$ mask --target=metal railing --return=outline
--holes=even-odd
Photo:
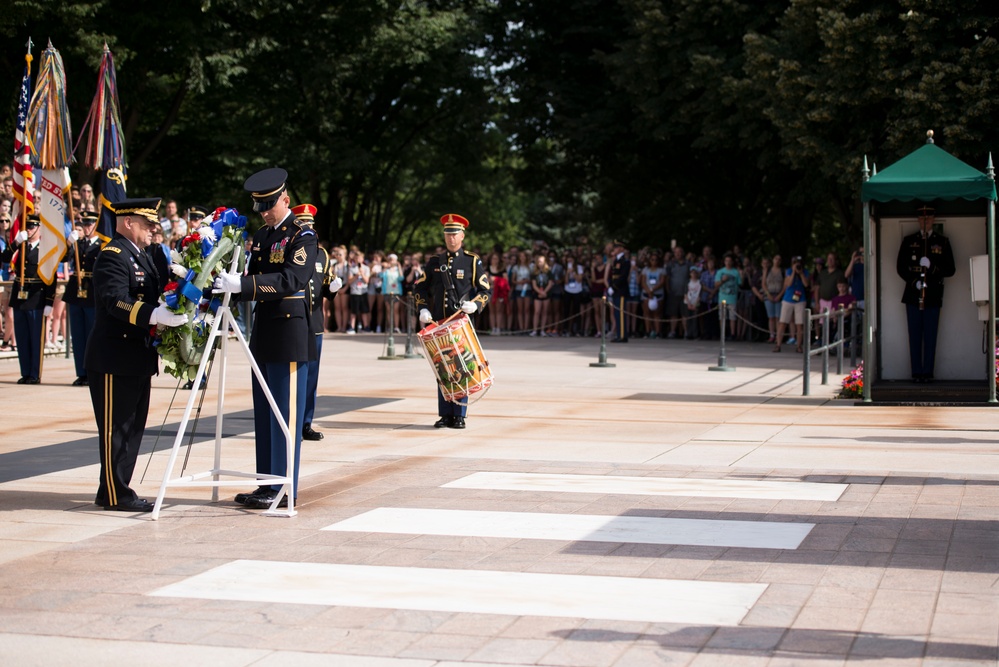
[[[810,309],[806,309],[805,324],[802,329],[803,345],[803,396],[810,396],[811,356],[822,355],[822,385],[828,385],[830,351],[835,350],[836,356],[836,372],[839,376],[843,373],[844,351],[845,346],[849,342],[852,366],[856,367],[857,357],[857,350],[860,343],[860,336],[858,330],[861,310],[855,309],[849,312],[842,308],[835,311],[824,311],[814,315]],[[813,323],[821,321],[821,346],[812,349],[811,340]],[[836,340],[829,342],[833,317],[836,321]],[[850,317],[850,337],[845,336],[846,317]]]

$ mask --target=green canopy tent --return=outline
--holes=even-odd
[[[980,172],[933,144],[932,132],[928,132],[927,144],[871,177],[865,156],[862,188],[865,264],[872,267],[872,250],[875,246],[871,221],[871,202],[950,201],[961,199],[970,201],[987,200],[987,233],[989,277],[989,311],[987,324],[988,340],[995,340],[996,301],[995,296],[995,202],[997,197],[991,155],[989,159],[987,173]],[[874,373],[870,362],[873,352],[873,315],[877,297],[873,292],[873,272],[868,270],[865,274],[865,296],[867,303],[864,313],[864,355],[866,372]],[[996,403],[995,364],[990,363],[992,382],[988,383],[988,402]],[[871,380],[864,383],[863,401],[871,402]]]

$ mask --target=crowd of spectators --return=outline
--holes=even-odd
[[[711,246],[703,246],[698,254],[675,244],[671,248],[643,247],[628,250],[631,266],[625,316],[628,337],[716,340],[720,334],[722,303],[724,307],[727,340],[769,341],[778,352],[782,343],[801,345],[805,332],[802,325],[804,308],[820,309],[863,307],[863,256],[859,248],[842,269],[834,252],[814,259],[810,270],[798,256],[785,265],[782,256],[754,258],[735,245],[717,256]],[[471,249],[481,257],[493,283],[490,305],[476,316],[478,331],[488,335],[517,335],[541,337],[599,336],[610,331],[613,317],[605,297],[612,256],[611,242],[599,247],[586,242],[558,250],[538,241],[526,247]],[[335,300],[325,302],[323,315],[327,331],[348,334],[396,332],[419,328],[408,298],[423,270],[425,253],[372,251],[323,243],[330,255],[331,269],[345,284]],[[160,232],[153,239],[167,250],[179,247],[184,237],[196,231],[201,221],[170,199],[164,201]],[[0,166],[0,250],[6,243],[13,196],[10,165]],[[47,349],[58,350],[66,338],[66,311],[58,295],[47,334]],[[15,347],[8,289],[0,293],[3,350]],[[72,190],[73,212],[98,211],[92,186],[83,185]],[[10,280],[10,266],[1,266],[0,277]],[[62,265],[58,276],[63,279],[70,267]],[[443,246],[426,250],[439,255]]]
[[[823,308],[854,308],[853,302],[863,300],[863,254],[855,251],[845,271],[838,268],[834,253],[816,259],[814,270],[801,269],[810,286],[799,290],[793,267],[785,268],[780,254],[755,260],[736,245],[717,258],[709,245],[698,254],[676,245],[666,251],[648,246],[629,252],[631,267],[625,317],[628,337],[711,340],[720,337],[721,303],[725,303],[726,338],[735,340],[801,343],[803,332],[797,327],[786,336],[779,329],[782,318],[790,322],[808,306],[816,312]],[[613,317],[605,297],[612,256],[611,243],[596,248],[586,244],[558,250],[539,244],[471,250],[481,257],[493,283],[490,305],[475,317],[478,331],[488,335],[516,335],[542,337],[597,336],[610,332]],[[327,330],[349,334],[405,329],[408,297],[423,269],[424,253],[367,253],[356,247],[338,246],[330,251],[335,273],[343,280],[348,297],[335,299],[327,315]],[[438,254],[444,251],[439,246],[427,252]],[[793,264],[802,265],[800,257]]]

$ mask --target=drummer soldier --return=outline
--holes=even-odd
[[[905,282],[902,300],[906,308],[907,325],[911,368],[911,377],[917,382],[928,382],[933,379],[937,334],[944,289],[944,278],[955,275],[956,268],[953,254],[948,238],[934,231],[935,211],[932,207],[925,205],[918,209],[919,231],[904,237],[897,257],[896,272]]]
[[[87,342],[94,325],[96,315],[92,287],[93,268],[101,249],[100,241],[95,232],[99,217],[98,213],[91,211],[83,211],[68,239],[68,249],[63,261],[72,264],[72,274],[68,280],[63,298],[68,308],[68,315],[76,374],[73,386],[87,386],[88,381],[84,360]]]
[[[479,256],[464,250],[462,244],[469,221],[458,214],[447,214],[441,218],[446,249],[444,253],[430,257],[426,263],[424,272],[414,284],[414,301],[422,324],[441,321],[460,311],[470,315],[485,307],[491,295],[491,286],[488,274]],[[435,428],[465,428],[467,402],[455,403],[446,400],[438,385],[438,408],[439,420],[434,424]]]
[[[313,429],[312,424],[314,418],[324,331],[323,306],[323,299],[327,298],[332,301],[342,285],[342,280],[330,271],[330,259],[328,251],[321,245],[317,245],[315,271],[308,285],[309,301],[312,308],[311,323],[316,345],[316,359],[308,362],[308,376],[305,412],[303,416],[302,439],[312,441],[323,440],[324,434]],[[303,228],[314,229],[314,217],[317,211],[316,207],[310,204],[302,204],[291,208],[292,212]]]
[[[14,328],[21,376],[17,384],[36,384],[40,382],[44,344],[44,320],[51,315],[55,297],[56,284],[46,285],[38,275],[40,219],[36,213],[27,217],[25,227],[15,235],[14,242],[0,253],[0,261],[11,263],[11,272],[17,274],[12,285],[12,292],[9,303],[13,310]]]
[[[254,211],[260,214],[265,224],[253,237],[246,276],[223,273],[216,278],[214,288],[219,291],[236,293],[242,301],[256,301],[250,343],[250,350],[294,441],[294,471],[288,471],[287,444],[277,416],[273,413],[256,373],[252,377],[252,387],[257,473],[292,477],[292,495],[297,498],[303,420],[306,400],[308,362],[316,359],[316,338],[311,327],[312,311],[308,296],[308,285],[315,271],[317,239],[313,229],[301,224],[292,212],[287,187],[287,172],[280,168],[269,168],[253,174],[243,184],[252,199]],[[252,509],[268,509],[281,489],[280,485],[264,485],[250,493],[237,494],[234,501]],[[288,505],[286,495],[279,506]]]

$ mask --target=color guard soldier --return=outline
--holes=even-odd
[[[485,307],[491,297],[491,285],[488,274],[479,256],[464,250],[462,244],[469,221],[458,214],[447,214],[441,218],[446,249],[444,253],[430,257],[426,263],[424,273],[414,282],[414,302],[419,311],[420,323],[425,324],[446,319],[460,310],[470,315]],[[434,424],[435,428],[446,428],[464,429],[468,402],[454,403],[446,400],[438,385],[438,408],[439,420]]]
[[[256,302],[249,346],[294,440],[294,463],[292,492],[297,498],[302,431],[307,389],[307,362],[317,359],[315,340],[311,323],[312,313],[307,291],[315,270],[317,239],[314,230],[300,224],[291,212],[285,169],[273,168],[255,173],[245,181],[244,188],[252,197],[254,211],[260,213],[265,224],[253,237],[247,275],[223,274],[217,277],[214,286],[216,291],[237,293],[242,300]],[[285,437],[255,374],[252,378],[257,474],[288,475],[287,449]],[[235,501],[251,509],[269,509],[281,486],[265,485],[250,493],[237,494]],[[286,506],[288,497],[283,497],[280,506]]]
[[[153,231],[160,228],[157,214],[160,198],[125,199],[115,203],[116,231],[113,238],[103,247],[96,260],[91,277],[95,311],[95,323],[86,347],[85,366],[99,434],[100,478],[95,503],[107,510],[118,511],[151,512],[154,504],[139,498],[129,486],[145,428],[150,396],[151,377],[158,372],[158,356],[152,344],[151,326],[176,327],[187,323],[187,314],[171,312],[164,303],[157,305],[161,295],[157,271],[150,257],[144,250],[152,241]]]
[[[944,288],[944,278],[955,275],[956,266],[948,238],[934,232],[935,212],[932,207],[925,205],[918,209],[920,231],[906,236],[902,241],[896,264],[897,273],[905,282],[902,301],[906,306],[907,324],[912,378],[917,382],[930,382],[933,378],[937,335]]]
[[[316,359],[308,362],[308,373],[306,405],[303,417],[302,439],[312,441],[322,440],[325,435],[313,429],[312,424],[314,418],[324,331],[323,298],[334,299],[338,290],[342,287],[342,280],[331,271],[329,252],[321,245],[317,245],[315,271],[309,283],[309,300],[312,308],[311,329],[315,336],[316,350]],[[302,204],[291,208],[292,212],[303,228],[314,229],[314,218],[317,208],[310,204]]]
[[[67,252],[63,261],[72,264],[72,274],[68,280],[63,300],[67,304],[69,324],[73,346],[73,353],[77,377],[71,385],[76,386],[86,386],[88,382],[84,359],[88,339],[94,326],[96,315],[92,285],[93,268],[101,249],[100,241],[94,232],[99,218],[97,212],[85,211],[77,221],[74,229],[67,238],[68,244]]]
[[[9,302],[13,310],[14,326],[21,376],[17,384],[39,384],[41,375],[45,330],[45,319],[51,315],[57,284],[45,285],[38,275],[40,223],[39,215],[29,215],[24,228],[15,235],[14,242],[0,253],[0,261],[11,263],[11,272],[16,273]]]
[[[631,263],[627,256],[625,243],[615,240],[613,250],[614,255],[610,269],[608,281],[607,297],[611,305],[611,309],[616,335],[612,342],[628,342],[628,332],[626,322],[625,302],[629,292],[629,278]]]

